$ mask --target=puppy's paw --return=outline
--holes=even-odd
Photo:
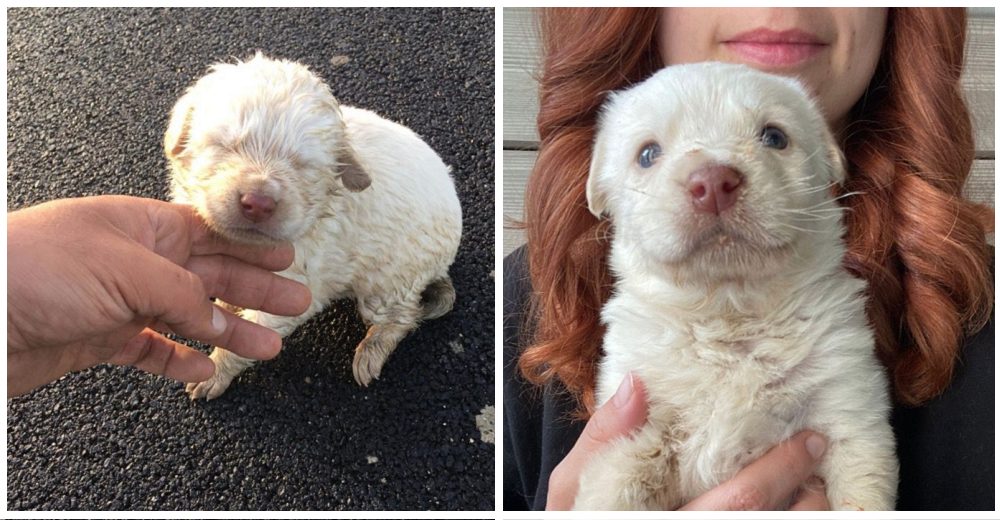
[[[851,511],[890,511],[895,509],[895,497],[893,493],[883,494],[871,494],[867,496],[843,497],[830,497],[828,492],[829,502],[832,510]]]
[[[395,346],[388,346],[385,341],[381,340],[378,334],[374,334],[370,331],[366,338],[360,342],[356,349],[352,366],[354,378],[359,385],[367,387],[373,379],[378,379],[382,368]]]
[[[233,377],[220,376],[217,369],[216,374],[208,380],[197,383],[188,383],[185,389],[192,400],[203,398],[207,400],[211,400],[216,398],[223,394],[228,388],[232,381]]]
[[[375,379],[378,379],[382,368],[387,358],[387,354],[382,353],[380,349],[369,346],[363,341],[356,349],[352,366],[353,374],[356,381],[359,385],[366,387]]]

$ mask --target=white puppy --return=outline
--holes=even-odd
[[[286,336],[334,299],[352,296],[369,332],[356,348],[352,369],[358,384],[369,385],[400,340],[422,320],[438,317],[450,310],[456,297],[447,271],[455,256],[461,235],[461,210],[449,169],[434,151],[409,129],[361,109],[340,106],[326,85],[305,67],[294,62],[272,60],[258,53],[252,60],[235,64],[219,64],[187,90],[174,107],[165,138],[165,152],[172,168],[172,200],[193,205],[215,231],[234,240],[257,243],[291,241],[295,248],[295,264],[280,274],[306,284],[312,291],[313,302],[306,313],[291,319],[243,309],[242,316]],[[217,369],[211,380],[186,387],[192,398],[219,396],[251,361],[216,346],[211,355]]]
[[[830,189],[845,176],[840,153],[820,113],[797,82],[734,65],[705,63],[669,67],[640,84],[610,97],[601,114],[587,187],[588,202],[593,213],[609,215],[615,228],[609,263],[617,279],[614,293],[601,314],[607,329],[598,379],[598,402],[604,403],[631,369],[646,385],[650,403],[648,425],[597,456],[584,470],[575,504],[578,509],[674,509],[724,481],[772,447],[802,429],[814,429],[830,439],[820,470],[832,508],[879,510],[894,508],[897,477],[887,378],[875,355],[873,337],[865,318],[864,283],[844,270],[841,213]]]

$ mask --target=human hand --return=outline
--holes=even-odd
[[[589,459],[614,439],[623,436],[645,424],[648,410],[647,396],[642,381],[629,372],[620,385],[613,397],[592,415],[573,448],[553,470],[550,476],[546,506],[546,510],[568,510],[572,508],[579,486],[580,475]]]
[[[191,207],[154,200],[119,196],[106,196],[55,201],[8,214],[8,345],[7,349],[8,397],[19,395],[68,373],[105,362],[132,366],[186,382],[206,381],[214,372],[214,365],[208,356],[168,339],[157,332],[172,332],[188,338],[223,346],[244,357],[267,360],[280,352],[281,337],[271,330],[245,320],[210,303],[213,296],[234,305],[280,315],[298,315],[306,310],[312,297],[305,286],[272,273],[290,266],[295,252],[289,244],[267,247],[234,244],[210,232]]]
[[[773,510],[786,507],[791,510],[829,510],[823,482],[812,474],[822,457],[826,441],[821,435],[806,430],[783,442],[740,471],[731,479],[686,504],[680,510]],[[572,508],[579,485],[580,474],[591,457],[615,439],[628,434],[645,424],[648,410],[646,391],[640,380],[630,373],[622,382],[614,397],[596,411],[588,422],[575,445],[550,475],[546,508],[550,510],[568,510]]]
[[[813,474],[826,448],[826,440],[819,434],[809,431],[802,431],[773,448],[756,461],[743,468],[731,479],[710,490],[683,506],[681,510],[830,510],[823,481]]]

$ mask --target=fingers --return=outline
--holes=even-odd
[[[276,332],[266,327],[246,320],[223,309],[218,309],[226,316],[227,324],[226,331],[215,340],[214,344],[220,346],[242,357],[260,360],[266,360],[277,356],[281,349],[281,336]]]
[[[280,351],[281,339],[277,333],[267,328],[247,321],[211,303],[200,276],[152,252],[144,251],[129,265],[130,271],[124,275],[125,282],[119,284],[128,306],[138,315],[152,318],[156,330],[168,330],[187,338],[224,347],[243,357],[260,360],[273,358]],[[293,281],[274,282],[273,286],[248,289],[222,275],[215,278],[214,285],[227,295],[236,294],[238,299],[242,296],[263,298],[290,293],[294,296],[291,304],[267,302],[267,306],[294,311],[301,306],[301,296],[309,291]],[[211,271],[211,260],[199,265],[200,261],[194,261],[200,271]],[[240,276],[243,266],[230,269],[231,277]],[[268,272],[267,277],[281,278]],[[240,264],[235,259],[231,266]],[[217,266],[216,273],[224,269]],[[257,281],[260,276],[250,276]],[[219,286],[225,283],[229,288]]]
[[[127,306],[140,316],[148,317],[160,322],[174,332],[188,338],[210,343],[226,331],[228,324],[224,311],[211,303],[200,278],[193,273],[152,252],[143,251],[125,268],[129,270],[118,285],[119,292],[125,300]]]
[[[306,311],[311,303],[311,293],[307,287],[297,282],[277,275],[264,269],[250,265],[230,257],[218,255],[192,257],[184,267],[198,275],[210,296],[219,298],[228,303],[242,308],[257,309],[272,314],[288,316],[296,316]]]
[[[160,261],[161,265],[155,267],[158,278],[151,279],[148,285],[150,308],[138,310],[140,315],[153,317],[152,329],[171,332],[191,339],[224,347],[243,357],[260,360],[271,359],[279,353],[281,348],[281,339],[279,334],[265,327],[248,321],[211,303],[198,276],[151,253],[150,263]]]
[[[747,466],[728,481],[700,496],[681,509],[685,510],[773,510],[787,504],[793,494],[815,470],[825,450],[826,442],[822,436],[813,432],[803,431],[772,449],[759,459]]]
[[[808,479],[799,490],[799,494],[793,501],[789,509],[795,511],[820,511],[830,510],[830,505],[827,498],[825,486],[823,482],[819,477],[813,476]]]
[[[206,380],[212,376],[215,370],[213,362],[204,354],[167,338],[150,329],[146,329],[127,342],[124,348],[108,361],[120,365],[130,365],[150,373],[164,376],[184,382],[198,382]]]
[[[252,245],[235,243],[220,236],[211,230],[191,206],[139,198],[145,203],[144,209],[153,232],[152,244],[142,241],[146,247],[176,263],[182,263],[190,256],[219,254],[234,257],[256,266],[272,271],[279,271],[288,268],[294,259],[294,250],[290,244],[282,243],[269,246]],[[136,233],[129,236],[136,238]]]
[[[648,409],[645,390],[640,380],[630,372],[624,379],[615,395],[593,414],[573,448],[553,471],[550,477],[547,501],[547,510],[567,510],[572,507],[578,488],[580,475],[585,465],[594,454],[605,446],[607,442],[627,434],[645,423]]]
[[[192,255],[209,255],[220,254],[236,258],[269,271],[280,271],[289,267],[294,259],[294,249],[290,243],[282,243],[271,246],[263,246],[233,243],[206,230],[204,238],[195,237],[196,241],[192,243]]]
[[[194,211],[190,210],[187,214],[187,220],[191,233],[191,256],[221,254],[242,260],[250,264],[272,271],[280,271],[289,267],[294,259],[294,248],[288,243],[283,243],[267,246],[235,243],[211,231],[204,222]]]

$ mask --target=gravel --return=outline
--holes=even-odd
[[[214,62],[250,57],[255,50],[305,63],[324,78],[342,103],[367,108],[415,129],[452,167],[464,213],[464,238],[451,274],[459,297],[453,312],[426,324],[404,340],[374,385],[366,389],[354,384],[350,367],[352,352],[365,331],[350,301],[338,302],[288,337],[280,357],[245,371],[222,397],[210,402],[190,402],[179,383],[126,367],[100,366],[65,377],[30,394],[7,401],[7,499],[11,510],[494,510],[494,444],[484,441],[482,412],[494,404],[494,279],[494,18],[493,9],[9,9],[8,14],[8,211],[56,198],[104,194],[124,194],[166,199],[167,171],[160,144],[170,108],[183,91]]]

